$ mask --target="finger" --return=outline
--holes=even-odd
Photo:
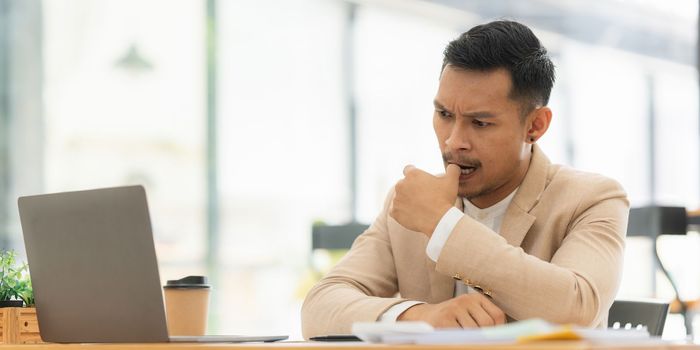
[[[461,173],[461,169],[458,165],[450,163],[446,168],[446,173],[448,177],[459,177],[459,176]]]
[[[476,323],[480,327],[495,326],[495,320],[490,316],[488,312],[485,311],[481,304],[476,304],[471,306],[468,310],[471,317]]]
[[[459,177],[461,173],[461,168],[457,165],[453,164],[449,164],[446,168],[446,177],[451,180],[457,183],[459,182]]]
[[[458,321],[460,327],[463,328],[474,328],[478,327],[478,325],[475,320],[471,317],[470,313],[466,310],[460,310],[460,312],[456,315],[457,317],[457,323]]]
[[[505,314],[501,309],[488,299],[484,298],[481,302],[483,308],[491,317],[494,321],[496,325],[502,324],[506,324],[506,318]]]
[[[416,169],[414,165],[409,164],[404,167],[403,172],[404,176],[407,176],[409,172],[415,169]]]

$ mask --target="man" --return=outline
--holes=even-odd
[[[605,325],[608,311],[619,286],[629,205],[625,193],[618,183],[605,177],[551,164],[536,143],[547,131],[553,114],[547,105],[554,78],[554,66],[536,36],[525,25],[509,21],[498,21],[474,27],[446,47],[435,105],[433,124],[446,169],[445,175],[435,176],[409,165],[404,170],[404,178],[398,182],[387,198],[383,210],[369,229],[359,236],[346,256],[309,292],[302,309],[303,334],[307,338],[315,335],[350,333],[352,322],[422,320],[438,327],[479,327],[538,317],[555,323],[574,323],[585,326]]]

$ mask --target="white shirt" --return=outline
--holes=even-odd
[[[426,254],[432,260],[437,262],[440,254],[452,231],[465,214],[493,230],[495,232],[499,232],[504,215],[517,190],[517,187],[511,194],[499,202],[488,208],[481,209],[475,206],[467,199],[463,199],[465,211],[464,213],[455,207],[450,208],[443,216],[437,225],[426,247]],[[391,307],[380,316],[379,321],[384,322],[395,322],[400,314],[409,308],[415,305],[425,303],[418,301],[406,301]],[[470,292],[471,288],[462,283],[455,281],[454,297]]]

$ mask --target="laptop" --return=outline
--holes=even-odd
[[[20,197],[18,203],[21,222],[35,296],[37,314],[41,337],[45,342],[70,343],[139,343],[162,342],[269,342],[287,339],[289,336],[232,336],[222,335],[169,337],[151,224],[145,190],[141,185]]]

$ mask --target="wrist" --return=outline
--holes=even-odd
[[[450,209],[454,207],[454,203],[444,203],[444,204],[440,206],[437,210],[439,216],[439,220],[440,219],[445,216],[445,215]]]
[[[423,233],[427,235],[428,238],[432,238],[431,237],[438,225],[442,219],[446,214],[453,206],[453,204],[443,204],[435,207],[435,209],[432,222],[430,224]]]
[[[396,321],[409,321],[418,320],[420,316],[417,316],[421,313],[421,309],[422,309],[428,304],[417,304],[413,306],[412,306],[407,309],[397,317]]]

